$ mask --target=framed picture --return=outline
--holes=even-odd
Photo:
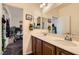
[[[39,25],[41,21],[41,17],[37,17],[37,25],[39,22]]]
[[[28,14],[25,15],[26,20],[32,20],[32,15]]]
[[[48,19],[48,23],[51,23],[51,19]]]

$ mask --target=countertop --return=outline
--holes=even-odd
[[[39,38],[39,39],[49,43],[63,49],[77,55],[79,55],[79,41],[76,41],[75,39],[71,41],[64,40],[64,35],[60,35],[48,33],[47,35],[42,34],[47,31],[46,30],[42,31],[43,30],[33,30],[31,33],[32,36]]]

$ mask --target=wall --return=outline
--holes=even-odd
[[[13,26],[19,27],[20,23],[18,22],[23,20],[23,9],[22,8],[18,8],[11,6],[4,5],[6,6],[4,7],[7,7],[10,14],[11,15],[10,24],[11,28]]]
[[[2,17],[2,4],[0,2],[0,54],[2,54],[2,34],[1,36],[2,32],[2,23],[1,25],[2,21],[1,23]]]
[[[23,22],[23,54],[26,54],[31,53],[31,47],[30,34],[29,27],[30,21],[29,20],[25,20],[25,15],[27,12],[26,8],[25,10],[24,8],[24,12],[23,15],[24,15],[23,19],[24,17]],[[31,14],[30,11],[29,13]]]
[[[31,39],[30,35],[31,37],[30,33],[31,35],[31,31],[29,31],[29,25],[31,22],[30,21],[25,19],[25,14],[30,14],[34,16],[35,16],[35,18],[39,16],[40,16],[40,11],[38,10],[33,11],[32,9],[32,11],[30,10],[24,9],[24,14],[23,12],[24,16],[23,19],[24,17],[23,22],[23,54],[28,54],[32,52]]]

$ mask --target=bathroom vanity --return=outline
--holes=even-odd
[[[70,41],[64,40],[64,38],[65,37],[54,34],[49,34],[45,35],[41,33],[33,33],[31,34],[32,44],[32,53],[35,55],[78,55],[79,53],[79,42],[77,41],[73,41],[75,40]]]
[[[74,55],[74,54],[67,51],[56,46],[42,40],[33,36],[32,37],[32,50],[34,55]]]

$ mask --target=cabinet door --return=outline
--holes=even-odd
[[[59,55],[73,55],[73,54],[69,52],[64,50],[57,47],[56,50],[56,54]]]
[[[36,42],[37,43],[36,46],[36,55],[42,55],[42,41],[39,39],[37,39]]]
[[[55,55],[55,46],[52,45],[46,42],[43,42],[43,55]]]
[[[32,36],[32,52],[35,56],[36,52],[36,41],[35,37]]]

